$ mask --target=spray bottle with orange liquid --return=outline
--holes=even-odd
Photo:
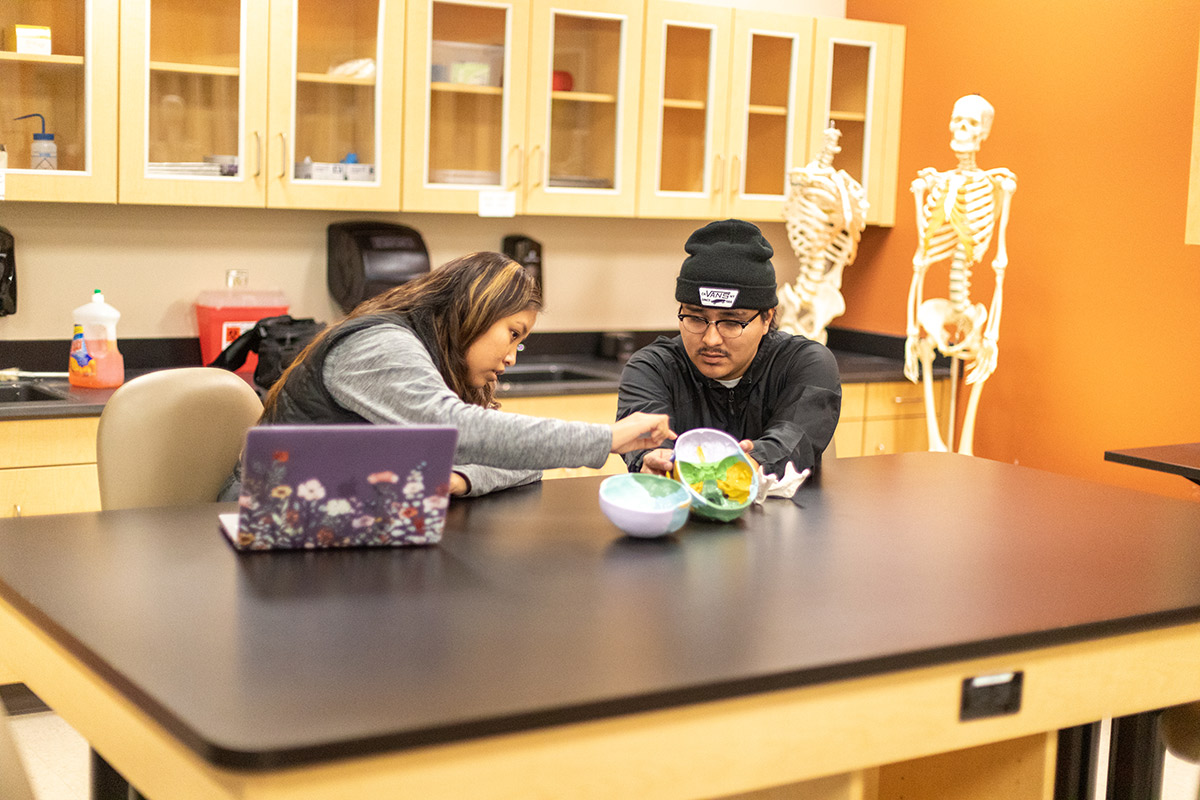
[[[101,290],[96,289],[90,302],[73,310],[74,328],[70,351],[68,377],[71,385],[92,388],[110,388],[120,386],[124,381],[124,366],[123,357],[117,348],[116,325],[121,313],[105,301]]]

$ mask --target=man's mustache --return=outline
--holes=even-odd
[[[715,355],[723,357],[727,357],[729,356],[728,352],[720,349],[710,348],[702,348],[699,352],[699,356],[711,355]]]

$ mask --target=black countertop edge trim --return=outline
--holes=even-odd
[[[524,344],[523,357],[560,357],[565,356],[615,358],[619,347],[638,349],[651,343],[660,336],[674,337],[678,330],[646,330],[648,331],[532,332]],[[199,339],[191,337],[170,338],[131,338],[118,340],[128,370],[153,369],[181,366],[197,366],[201,364]],[[0,368],[17,366],[30,371],[65,371],[69,344],[69,339],[53,340],[0,340]],[[830,349],[900,360],[904,358],[904,337],[878,333],[831,327],[828,331]],[[949,363],[946,358],[939,356],[937,364]]]
[[[827,345],[831,350],[878,356],[901,361],[905,358],[905,350],[906,336],[878,333],[845,328],[829,327],[827,331],[828,338]],[[935,367],[949,367],[950,358],[939,353],[935,355],[934,363]]]
[[[182,366],[201,366],[199,338],[123,338],[118,340],[118,348],[123,356],[126,370],[143,370]],[[70,344],[70,339],[57,340],[0,340],[0,368],[17,367],[30,371],[66,371]]]
[[[617,699],[478,720],[474,720],[337,743],[262,751],[246,751],[209,743],[168,710],[97,658],[89,649],[0,582],[0,595],[36,624],[46,630],[72,654],[134,702],[143,711],[194,752],[216,767],[249,772],[257,772],[302,766],[347,758],[357,758],[506,734],[526,732],[567,724],[594,721],[629,714],[665,710],[685,705],[731,699],[767,692],[798,688],[962,661],[1011,654],[1017,669],[1024,651],[1077,643],[1101,637],[1142,632],[1151,629],[1200,621],[1200,606],[1160,612],[922,650],[846,664],[831,664],[790,672],[765,675]]]

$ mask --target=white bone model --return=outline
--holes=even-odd
[[[784,331],[805,336],[824,344],[827,339],[826,327],[830,321],[845,312],[845,301],[840,292],[843,269],[854,261],[868,206],[863,187],[843,170],[835,170],[832,165],[833,158],[841,150],[837,143],[841,133],[831,125],[824,132],[825,143],[819,155],[806,166],[789,170],[789,191],[784,210],[789,241],[800,263],[800,272],[794,284],[782,286],[779,292],[779,328]]]
[[[958,453],[972,455],[975,418],[983,385],[996,368],[1004,276],[1007,264],[1005,236],[1012,196],[1016,189],[1016,176],[1006,168],[983,170],[976,165],[976,155],[990,131],[994,113],[992,105],[978,95],[968,95],[955,102],[950,125],[951,147],[958,159],[958,167],[942,173],[925,167],[910,186],[915,198],[919,243],[913,259],[913,275],[908,298],[904,376],[915,383],[922,374],[930,450],[944,452],[953,446],[959,361],[967,363],[966,383],[973,386],[962,428]],[[938,428],[931,373],[935,350],[951,358],[951,392],[948,436],[944,442]],[[971,266],[981,262],[995,233],[997,252],[991,264],[996,280],[990,311],[981,303],[972,304],[970,293]],[[924,279],[929,266],[949,258],[949,299],[924,299]]]

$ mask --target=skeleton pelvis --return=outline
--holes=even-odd
[[[976,304],[961,311],[955,310],[949,300],[938,298],[924,301],[918,309],[917,317],[920,325],[935,341],[938,349],[943,355],[964,357],[973,356],[981,341],[988,310],[983,304]]]
[[[827,284],[817,286],[813,297],[807,300],[787,285],[783,286],[780,292],[780,329],[788,333],[799,334],[811,339],[824,343],[826,339],[825,329],[831,320],[843,314],[846,309],[844,298],[836,288]]]

